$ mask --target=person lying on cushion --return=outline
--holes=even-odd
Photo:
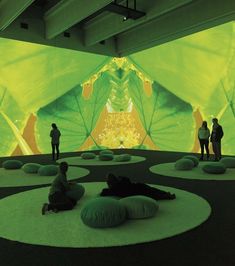
[[[131,182],[129,178],[127,177],[118,176],[118,177],[111,173],[107,175],[107,182],[108,188],[104,188],[100,194],[100,196],[111,196],[126,197],[136,195],[141,195],[149,197],[156,200],[160,200],[169,199],[171,200],[176,198],[175,194],[171,194],[170,192],[166,192],[162,190],[152,187],[143,183],[135,183]]]
[[[67,179],[66,173],[68,169],[68,164],[65,162],[61,162],[59,166],[59,170],[60,170],[53,182],[51,186],[48,198],[49,200],[49,205],[48,203],[44,203],[41,211],[43,216],[46,212],[50,211],[57,212],[63,210],[69,210],[73,209],[76,204],[76,201],[70,198],[66,195],[66,191],[70,190],[72,182],[68,182]]]

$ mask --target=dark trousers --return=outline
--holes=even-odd
[[[201,150],[201,159],[203,159],[204,153],[204,146],[207,154],[207,158],[209,158],[209,140],[205,139],[199,139]]]
[[[59,159],[59,144],[60,143],[56,144],[51,143],[52,151],[52,158],[54,161],[55,157],[55,149],[56,151],[57,155],[56,153],[56,158]]]
[[[69,210],[73,209],[76,204],[76,201],[70,198],[65,194],[61,192],[56,192],[53,194],[48,196],[49,201],[48,210]]]
[[[220,160],[221,158],[221,142],[218,142],[212,141],[212,146],[215,157],[215,160]]]

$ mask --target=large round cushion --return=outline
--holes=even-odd
[[[124,206],[117,200],[109,198],[104,197],[104,198],[100,197],[100,198],[91,199],[83,208],[81,211],[81,218],[84,223],[85,224],[91,227],[100,228],[113,227],[118,225],[122,223],[126,220],[126,210]]]
[[[191,155],[187,155],[182,158],[183,159],[189,159],[193,161],[194,165],[194,167],[198,166],[199,162],[199,159],[195,156]]]
[[[113,160],[114,157],[113,154],[100,154],[99,156],[99,160],[104,161],[109,161]]]
[[[101,155],[106,154],[112,154],[113,156],[114,152],[111,150],[101,150],[99,154]]]
[[[131,159],[131,155],[129,154],[120,154],[122,155],[117,155],[114,160],[118,162],[124,162],[132,160]]]
[[[19,169],[23,166],[23,162],[22,162],[18,160],[7,160],[2,163],[3,168],[8,169]]]
[[[136,219],[149,218],[154,216],[158,210],[159,206],[155,203],[157,202],[151,198],[144,196],[131,196],[129,197],[123,198],[119,200],[121,204],[123,204],[125,207],[127,211],[127,218],[132,219]]]
[[[225,165],[219,162],[211,162],[213,163],[208,163],[202,166],[202,170],[207,173],[216,174],[221,174],[225,173],[226,169]]]
[[[235,158],[233,157],[225,157],[221,159],[220,162],[224,164],[226,167],[227,168],[235,168]]]
[[[81,158],[86,160],[89,159],[94,159],[96,156],[97,155],[91,152],[85,152],[87,153],[82,153],[81,156]]]
[[[42,176],[53,176],[57,174],[58,172],[58,167],[55,165],[43,165],[45,166],[41,166],[38,171],[38,174]]]
[[[194,162],[190,159],[180,159],[176,161],[175,164],[175,169],[178,170],[192,170],[192,169],[194,166]]]
[[[81,199],[85,192],[85,190],[84,186],[83,186],[80,184],[71,184],[73,185],[69,185],[71,186],[71,190],[67,191],[66,194],[69,197],[77,201]]]
[[[23,165],[22,170],[26,173],[38,173],[38,171],[41,166],[40,164],[34,163],[27,163]]]

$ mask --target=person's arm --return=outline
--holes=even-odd
[[[65,175],[61,174],[60,177],[60,181],[62,184],[65,190],[65,191],[70,190],[71,190],[71,188],[67,180]]]
[[[50,132],[50,136],[52,139],[53,135],[53,130],[51,130]]]
[[[207,132],[208,136],[207,134],[207,139],[211,138],[210,137],[210,131],[211,130],[207,129]]]

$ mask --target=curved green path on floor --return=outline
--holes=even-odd
[[[199,167],[195,167],[191,170],[176,170],[174,166],[175,162],[171,163],[158,164],[150,167],[149,170],[154,173],[157,174],[164,176],[181,178],[186,179],[210,180],[235,180],[235,168],[227,168],[225,173],[223,174],[212,174],[206,173],[200,168],[205,164],[209,162],[200,162],[198,166]]]
[[[5,168],[0,168],[0,187],[10,187],[29,186],[47,184],[51,184],[55,177],[56,176],[41,176],[37,174],[30,174],[26,173],[21,169],[9,170],[3,169]],[[70,166],[67,175],[67,179],[69,180],[73,180],[78,178],[83,177],[89,174],[89,170],[79,167],[74,167]]]
[[[131,160],[126,162],[117,162],[113,160],[111,161],[102,161],[98,159],[98,157],[97,155],[95,159],[90,159],[86,160],[81,158],[82,157],[68,157],[57,160],[58,163],[65,161],[70,165],[86,165],[93,166],[114,165],[129,164],[141,162],[146,160],[146,158],[145,157],[137,156],[131,156]],[[114,157],[115,159],[115,156],[119,156],[118,155],[114,155]]]
[[[99,192],[105,187],[105,183],[101,182],[97,183],[83,183],[86,190],[85,195],[73,210],[56,213],[47,213],[45,216],[41,215],[41,210],[42,204],[46,201],[49,188],[42,188],[20,193],[4,198],[0,202],[0,237],[15,241],[38,245],[61,247],[72,247],[76,248],[99,247],[121,246],[153,241],[171,237],[180,234],[198,226],[209,218],[211,210],[210,206],[206,200],[196,195],[183,190],[176,189],[171,187],[157,186],[158,188],[175,193],[177,198],[174,200],[169,200],[159,201],[159,210],[155,217],[146,219],[132,220],[128,220],[123,224],[117,227],[112,228],[100,229],[91,228],[83,224],[80,218],[80,213],[83,205],[90,199],[96,197]]]

